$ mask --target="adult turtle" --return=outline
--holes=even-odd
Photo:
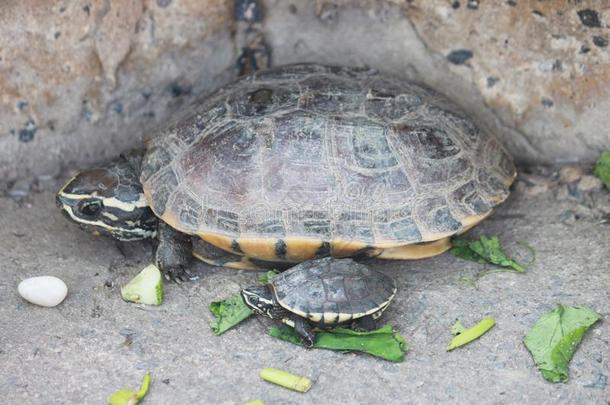
[[[282,322],[294,328],[307,346],[312,346],[315,340],[314,328],[323,329],[352,322],[357,329],[371,330],[375,328],[375,321],[385,310],[397,292],[394,280],[380,272],[372,270],[366,266],[355,262],[351,259],[324,258],[304,262],[284,272],[273,277],[269,284],[262,286],[255,286],[243,289],[241,294],[245,304],[257,313]]]
[[[417,259],[440,254],[450,247],[449,238],[476,225],[507,197],[516,172],[510,157],[496,139],[483,132],[452,102],[430,89],[366,69],[298,64],[253,73],[224,87],[202,101],[148,143],[144,156],[133,154],[80,174],[71,180],[58,192],[57,203],[72,219],[89,229],[124,240],[155,238],[159,241],[156,251],[157,265],[171,278],[184,278],[191,253],[210,264],[242,269],[283,268],[311,259],[325,257],[376,257],[382,259]]]

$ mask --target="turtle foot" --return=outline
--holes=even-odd
[[[312,334],[307,336],[302,336],[302,342],[305,347],[305,348],[309,349],[313,348],[315,341],[315,336],[312,332]]]
[[[351,323],[351,329],[358,331],[368,332],[376,329],[377,325],[376,321],[373,317],[369,315],[355,320]]]
[[[183,266],[171,266],[173,267],[165,268],[161,269],[164,275],[167,280],[172,281],[178,283],[195,280],[195,279],[199,278],[190,272]]]

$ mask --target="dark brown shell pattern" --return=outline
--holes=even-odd
[[[279,304],[286,309],[316,322],[324,321],[329,324],[334,324],[346,321],[376,312],[388,305],[396,292],[396,287],[394,281],[383,273],[370,269],[366,266],[349,259],[340,259],[326,258],[324,259],[304,262],[274,277],[271,282],[272,289]]]
[[[462,230],[470,217],[486,213],[507,197],[515,171],[512,161],[497,140],[480,131],[457,106],[440,94],[415,84],[384,76],[367,69],[331,67],[312,64],[297,64],[255,73],[226,86],[196,105],[190,113],[150,142],[143,164],[141,178],[154,212],[178,230],[192,234],[212,233],[234,238],[280,238],[293,237],[326,241],[341,240],[358,241],[375,247],[376,242],[407,244],[433,240]]]

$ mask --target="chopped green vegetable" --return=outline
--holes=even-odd
[[[151,264],[143,269],[138,275],[125,285],[121,287],[121,295],[123,299],[127,301],[149,305],[160,305],[163,301],[163,297],[164,293],[163,288],[163,278],[160,271],[155,265]]]
[[[245,405],[265,405],[263,401],[261,400],[253,400],[255,401],[250,401],[246,403],[242,404]]]
[[[489,317],[488,316],[474,326],[468,329],[463,326],[459,320],[457,320],[451,329],[451,333],[455,336],[448,345],[447,352],[467,344],[480,337],[495,325],[495,320]]]
[[[591,326],[601,318],[599,314],[588,308],[559,305],[555,309],[543,315],[527,334],[524,340],[525,345],[530,352],[538,368],[546,380],[550,382],[565,382],[569,378],[568,365],[584,334]]]
[[[147,394],[150,384],[151,379],[149,373],[146,373],[139,391],[136,392],[125,388],[117,391],[110,395],[107,399],[109,405],[135,405]]]
[[[274,276],[275,276],[280,273],[279,272],[274,270],[271,270],[259,275],[258,279],[260,283],[264,284],[268,284]]]
[[[456,335],[458,335],[465,331],[468,328],[465,328],[459,319],[456,319],[456,321],[452,327],[451,330],[451,334],[455,336]]]
[[[511,268],[517,272],[525,272],[526,268],[511,258],[507,256],[503,250],[499,239],[495,236],[488,237],[483,234],[479,240],[472,240],[457,238],[452,241],[453,248],[450,251],[456,256],[468,260],[480,263],[489,263],[505,267]]]
[[[405,353],[407,353],[409,349],[405,339],[388,324],[378,329],[367,332],[360,332],[345,328],[339,327],[326,331],[318,332],[316,336],[316,340],[313,347],[323,349],[346,351],[358,351],[367,353],[390,361],[399,362],[404,360]],[[302,345],[301,339],[292,328],[285,325],[281,325],[272,327],[269,333],[272,336],[296,344]]]
[[[213,331],[216,335],[220,335],[249,317],[253,313],[245,304],[240,294],[238,293],[222,301],[215,301],[209,304],[209,309],[216,319],[213,320],[210,325]]]
[[[594,174],[605,184],[606,188],[610,189],[610,150],[605,150],[600,156],[596,163],[594,170]]]
[[[309,378],[296,375],[279,369],[271,368],[265,368],[260,371],[261,378],[267,381],[298,392],[307,392],[311,388],[312,382]]]
[[[510,271],[515,271],[511,268],[495,268],[493,269],[488,269],[481,271],[477,273],[473,276],[464,276],[460,277],[460,281],[472,286],[475,287],[477,286],[477,282],[483,277],[491,274]],[[531,258],[527,264],[522,267],[526,268],[530,266],[535,262],[536,258],[536,253],[532,246],[530,246],[527,242],[523,241],[518,241],[515,243],[525,248],[525,249],[529,251]]]

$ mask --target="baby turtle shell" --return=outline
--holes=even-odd
[[[372,314],[375,319],[386,308],[396,293],[396,287],[393,279],[380,272],[371,269],[350,259],[339,259],[327,258],[302,263],[274,277],[270,284],[276,299],[283,308],[313,322],[328,325],[333,325]]]
[[[324,66],[313,64],[296,64],[254,73],[226,86],[207,98],[149,143],[142,167],[141,180],[146,198],[155,214],[178,231],[194,235],[226,251],[256,259],[293,263],[324,256],[351,256],[365,249],[385,250],[385,258],[418,258],[440,253],[449,247],[448,237],[464,231],[479,222],[507,197],[516,172],[511,159],[496,139],[479,130],[456,105],[438,93],[413,83],[384,76],[372,70]],[[425,252],[389,251],[394,247],[442,241]]]

